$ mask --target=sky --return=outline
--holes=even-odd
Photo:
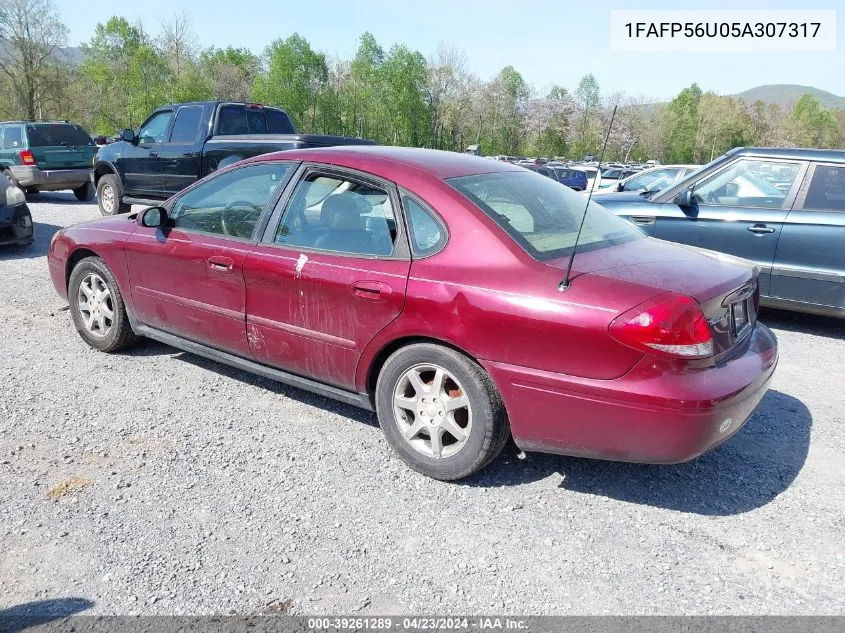
[[[584,74],[594,73],[604,95],[616,91],[658,100],[668,99],[693,82],[722,94],[731,94],[763,84],[785,83],[810,85],[845,97],[845,0],[815,0],[810,7],[797,0],[680,2],[557,0],[321,0],[314,2],[279,0],[250,1],[244,4],[231,0],[109,0],[54,0],[69,31],[69,43],[76,46],[91,39],[98,21],[105,23],[111,15],[120,15],[132,21],[139,19],[149,32],[157,34],[163,22],[178,14],[187,16],[200,45],[247,47],[259,55],[270,41],[298,32],[327,56],[353,57],[360,35],[369,30],[386,50],[394,43],[402,43],[428,56],[435,52],[441,42],[465,50],[470,69],[483,79],[493,78],[503,66],[513,65],[541,94],[554,83],[572,90]],[[837,52],[764,53],[616,52],[610,51],[610,11],[616,9],[796,9],[837,9]]]

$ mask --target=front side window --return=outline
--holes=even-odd
[[[780,209],[800,170],[800,164],[750,159],[741,159],[694,186],[693,193],[694,199],[698,204],[706,206],[733,206]]]
[[[171,133],[170,142],[175,143],[193,143],[196,141],[203,112],[202,106],[189,106],[180,108],[177,113]]]
[[[167,141],[167,132],[173,115],[172,111],[163,111],[155,114],[145,123],[141,127],[138,133],[139,143],[162,143]]]
[[[388,256],[392,254],[397,235],[397,226],[390,196],[386,189],[356,179],[335,175],[312,173],[305,176],[298,184],[288,204],[274,240],[278,244],[352,254],[374,256]]]
[[[803,209],[814,210],[826,210],[845,211],[845,167],[816,165],[813,176],[803,203]]]
[[[246,239],[251,238],[256,225],[268,201],[274,192],[285,180],[292,167],[291,163],[255,163],[226,172],[192,189],[177,200],[169,214],[176,228],[183,230],[197,231]]]
[[[571,254],[586,203],[585,197],[560,184],[531,172],[503,172],[453,178],[445,180],[489,216],[530,255],[541,262]],[[579,249],[592,250],[643,238],[644,234],[628,222],[615,216],[591,200],[578,245]]]

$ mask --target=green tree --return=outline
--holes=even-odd
[[[700,125],[700,115],[699,108],[703,93],[697,84],[693,83],[690,87],[683,89],[680,94],[671,101],[667,108],[666,115],[667,123],[666,150],[667,160],[671,163],[693,163]]]
[[[202,50],[199,57],[200,72],[210,83],[212,99],[240,101],[246,101],[251,98],[253,85],[261,69],[260,59],[247,49],[233,47],[219,48],[213,47]]]
[[[88,94],[97,95],[91,104],[86,123],[93,132],[112,133],[124,127],[136,127],[148,116],[151,111],[165,103],[171,75],[168,65],[140,25],[132,25],[123,17],[112,17],[104,24],[98,24],[90,41],[82,46],[85,59],[79,70],[79,78]]]
[[[67,27],[59,21],[52,0],[5,0],[0,5],[0,28],[3,40],[0,49],[0,70],[7,85],[8,106],[4,110],[11,116],[19,116],[29,119],[43,117],[58,106],[61,87],[61,64],[57,56],[59,49],[66,41]]]
[[[799,147],[813,147],[824,148],[831,147],[835,144],[839,127],[835,116],[828,110],[823,108],[818,99],[805,93],[795,105],[786,122],[787,141]]]
[[[254,97],[256,101],[284,107],[296,124],[300,126],[308,125],[313,129],[317,119],[317,95],[327,82],[328,72],[325,55],[314,51],[307,40],[296,32],[284,40],[276,40],[267,47],[264,55],[267,66],[267,73],[256,78],[254,89]]]

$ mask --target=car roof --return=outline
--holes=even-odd
[[[742,155],[761,156],[771,158],[786,158],[821,161],[845,161],[845,150],[839,150],[808,148],[755,147],[740,147],[729,151],[727,154],[732,155]]]
[[[371,145],[366,147],[362,145],[288,150],[258,156],[250,160],[258,162],[273,160],[296,160],[317,162],[369,171],[396,181],[395,174],[404,170],[419,170],[433,175],[441,179],[477,174],[520,171],[522,168],[509,163],[463,153],[429,149]]]

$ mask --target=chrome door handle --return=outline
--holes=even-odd
[[[156,152],[150,151],[148,155],[150,157],[157,157],[159,156],[158,152]]]
[[[747,228],[748,231],[758,235],[766,234],[770,234],[775,232],[775,228],[768,227],[764,224],[756,224]]]
[[[234,268],[234,260],[228,257],[218,256],[212,256],[207,259],[208,267],[212,270],[219,272],[231,272]]]

